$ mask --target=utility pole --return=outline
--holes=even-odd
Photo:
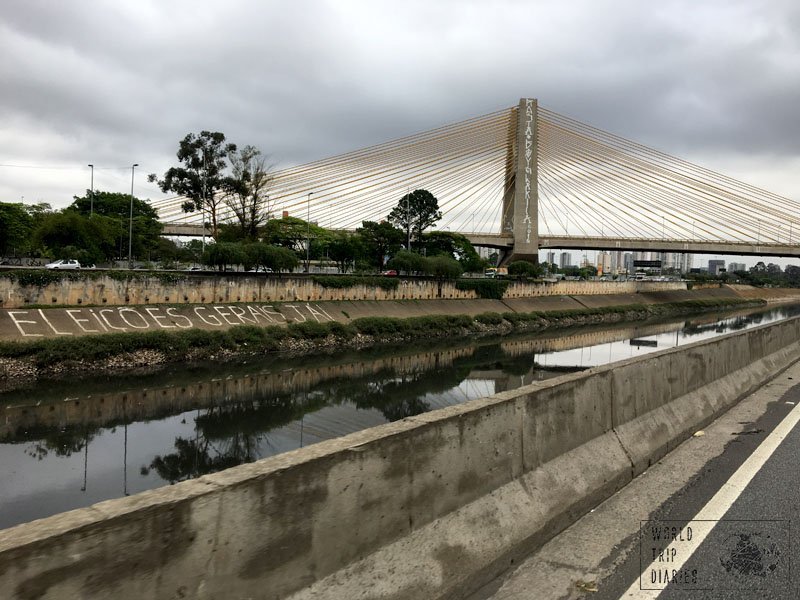
[[[411,226],[410,213],[410,186],[407,190],[406,200],[407,222],[407,251],[411,252],[410,251],[410,230]]]
[[[91,185],[90,198],[90,218],[93,214],[93,204],[94,196],[93,175],[94,165],[92,164],[88,164],[88,165],[91,169],[91,180],[90,187]]]
[[[206,244],[206,236],[205,217],[207,176],[206,157],[206,149],[204,145],[203,150],[203,169],[201,211],[202,241],[202,253],[204,253]]]
[[[307,198],[307,227],[306,260],[306,272],[310,274],[310,202],[313,192],[309,192]]]
[[[133,268],[132,261],[132,242],[133,220],[133,204],[134,182],[134,178],[135,168],[140,165],[137,163],[132,165],[131,189],[130,200],[129,230],[129,241],[128,264],[128,268],[131,269]]]

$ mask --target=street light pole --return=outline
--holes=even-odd
[[[92,164],[88,164],[88,165],[91,169],[91,182],[90,187],[91,185],[90,200],[90,218],[93,214],[93,206],[94,194],[93,177],[93,173],[94,165]]]
[[[133,204],[134,182],[134,178],[135,168],[140,165],[136,163],[132,165],[131,187],[130,202],[129,227],[129,235],[128,268],[132,270],[132,242],[133,220]]]
[[[313,192],[309,192],[307,198],[307,233],[306,256],[306,272],[310,274],[310,202]]]
[[[406,204],[407,236],[407,251],[410,252],[410,230],[411,226],[410,217],[410,188],[408,188],[406,198]]]

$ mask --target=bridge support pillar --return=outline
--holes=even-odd
[[[538,263],[538,104],[536,99],[522,98],[517,111],[517,119],[515,137],[510,145],[514,159],[507,162],[507,168],[514,168],[514,173],[507,173],[503,212],[503,229],[512,233],[514,241],[513,247],[503,260],[504,263],[516,260],[529,260]]]

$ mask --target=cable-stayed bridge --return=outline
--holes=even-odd
[[[596,128],[539,106],[535,99],[522,99],[517,106],[352,152],[273,172],[266,203],[273,218],[285,212],[328,228],[354,230],[365,220],[382,221],[409,190],[426,189],[437,197],[443,216],[436,229],[463,233],[476,245],[504,249],[507,258],[537,257],[539,248],[633,250],[723,254],[800,256],[800,203]],[[181,196],[153,202],[169,235],[202,235],[202,213],[183,213]],[[234,221],[233,211],[220,202],[218,221]]]

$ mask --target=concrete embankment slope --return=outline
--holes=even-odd
[[[0,309],[0,340],[27,340],[113,333],[156,331],[179,331],[187,329],[224,330],[237,325],[269,326],[310,321],[320,323],[333,322],[347,323],[362,317],[381,317],[404,318],[431,315],[475,315],[488,312],[515,312],[526,313],[650,305],[698,300],[742,302],[742,294],[728,287],[693,290],[669,289],[655,292],[652,284],[639,292],[575,295],[548,295],[500,299],[370,300],[348,300],[317,302],[259,303],[215,303],[196,305],[158,305],[40,308]],[[758,296],[747,296],[747,300],[755,300]]]
[[[183,483],[59,515],[0,532],[0,591],[12,598],[320,598],[454,598],[501,572],[514,558],[542,543],[622,486],[697,429],[800,357],[800,319],[795,318],[563,377],[393,423]]]

